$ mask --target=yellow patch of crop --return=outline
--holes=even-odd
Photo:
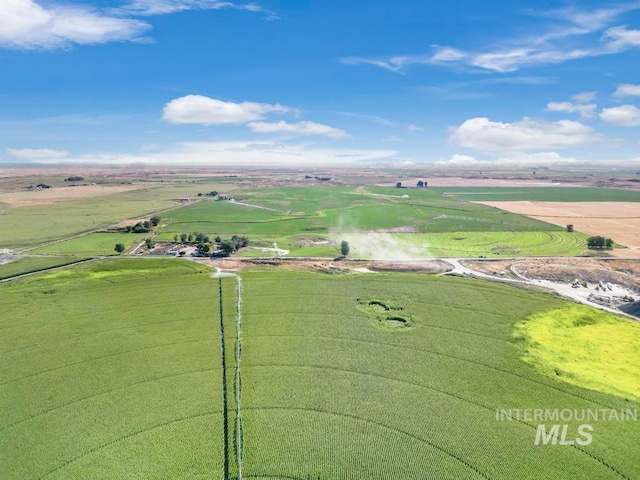
[[[610,313],[579,305],[565,307],[535,314],[526,320],[516,325],[515,336],[526,344],[523,360],[531,364],[548,376],[579,386],[640,401],[640,323],[620,317]]]
[[[130,269],[119,269],[121,270],[116,270],[94,271],[88,273],[88,278],[93,279],[100,279],[119,276],[118,277],[124,276],[139,275],[158,273],[158,270],[146,269],[138,269],[134,270]]]
[[[70,270],[58,270],[60,271],[53,272],[39,277],[39,280],[51,280],[59,278],[69,277],[70,276],[74,273]]]

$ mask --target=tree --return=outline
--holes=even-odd
[[[402,188],[402,184],[401,182],[397,182],[396,184],[396,188]]]
[[[114,250],[119,254],[122,254],[125,250],[126,249],[125,245],[121,243],[116,243],[115,246]]]
[[[150,223],[147,220],[143,223],[139,222],[133,227],[132,231],[135,233],[146,233],[150,231],[151,227]]]
[[[150,220],[151,225],[155,227],[158,226],[161,220],[161,217],[159,216],[152,216]]]
[[[188,242],[192,242],[194,237],[193,234],[189,233],[187,237]]]
[[[155,242],[152,238],[148,238],[145,240],[145,244],[147,249],[151,249],[154,248],[155,244]]]
[[[231,242],[234,246],[235,250],[238,250],[248,245],[249,241],[247,237],[245,236],[241,236],[235,235],[231,238]]]
[[[229,256],[234,250],[234,245],[229,241],[222,241],[220,244],[220,248],[223,252],[224,256]]]
[[[607,240],[610,240],[612,245],[612,243],[611,239],[606,239],[605,237],[601,236],[592,236],[587,239],[587,244],[589,248],[595,248],[600,249],[604,248],[607,244]]]
[[[570,224],[568,226],[567,224],[566,230],[567,228],[567,232],[573,232],[574,230],[574,225]]]
[[[610,238],[606,238],[605,241],[605,247],[609,249],[613,248],[613,240]]]
[[[421,180],[420,179],[417,183],[417,187],[419,188],[423,188],[424,186],[424,182]]]
[[[199,243],[197,247],[199,252],[203,255],[206,255],[210,253],[211,249],[211,245],[208,243]]]
[[[180,237],[179,236],[178,234],[175,234],[174,237],[173,236],[175,242],[178,242]]]
[[[216,236],[214,239],[215,243],[218,243],[219,244],[222,240],[220,236]]]
[[[350,249],[349,242],[345,241],[342,241],[341,244],[341,254],[344,258],[345,257],[349,254]]]
[[[186,233],[182,233],[180,236],[181,242],[184,243],[187,241],[187,235]]]

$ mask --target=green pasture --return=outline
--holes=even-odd
[[[600,187],[434,187],[428,189],[446,196],[458,198],[470,201],[535,201],[558,202],[640,202],[640,190],[628,190]]]
[[[473,279],[412,274],[368,274],[332,275],[304,272],[254,270],[242,273],[240,288],[236,277],[212,278],[210,269],[184,260],[112,259],[1,284],[0,353],[0,479],[222,478],[237,478],[241,464],[244,478],[347,479],[437,479],[639,478],[640,466],[635,459],[640,429],[634,422],[597,422],[592,445],[583,446],[534,446],[537,421],[496,421],[496,408],[639,408],[639,403],[547,376],[536,364],[522,360],[529,348],[525,340],[513,337],[515,326],[572,305],[555,297]],[[221,286],[226,372],[221,374],[220,290]],[[637,372],[630,371],[629,381],[640,382]],[[236,337],[240,317],[242,336]],[[223,412],[226,398],[226,433]],[[572,433],[578,424],[569,421]]]
[[[99,232],[79,237],[33,250],[29,253],[38,254],[69,254],[92,255],[116,255],[114,248],[116,243],[123,243],[128,250],[144,240],[146,234],[120,233],[107,233]]]

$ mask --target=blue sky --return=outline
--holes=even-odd
[[[369,162],[409,163],[436,162],[442,165],[533,165],[583,162],[640,165],[640,2],[478,1],[425,2],[413,1],[264,0],[249,4],[233,0],[124,0],[120,1],[2,0],[0,27],[0,162],[78,162],[243,165],[358,165]]]

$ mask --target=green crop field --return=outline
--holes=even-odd
[[[237,277],[212,278],[208,268],[182,260],[114,259],[40,275],[0,285],[0,301],[3,306],[0,342],[0,479],[223,478],[242,478],[347,479],[480,479],[549,478],[632,479],[640,477],[640,465],[634,460],[640,433],[636,422],[598,422],[594,427],[594,442],[586,446],[535,446],[536,421],[497,421],[496,408],[639,408],[638,403],[552,378],[526,359],[527,345],[513,335],[516,326],[539,314],[571,306],[553,296],[471,279],[411,274],[362,274],[340,275],[279,271],[248,271]]]
[[[125,259],[82,266],[0,285],[1,320],[0,353],[3,360],[0,365],[0,479],[143,478],[222,478],[221,374],[217,292],[208,270],[191,263]]]
[[[535,422],[497,422],[495,408],[558,408],[637,407],[636,403],[548,379],[520,359],[521,349],[511,338],[514,320],[565,304],[550,297],[478,281],[410,275],[328,276],[269,272],[243,275],[242,408],[245,476],[259,478],[590,478],[638,478],[640,467],[633,459],[640,432],[637,423],[603,422],[595,426],[597,441],[586,447],[534,447]]]
[[[448,196],[473,201],[536,201],[559,202],[640,202],[640,190],[628,190],[598,187],[434,187],[432,191]]]
[[[327,245],[328,237],[317,237],[315,245],[304,242],[304,237],[294,236],[274,239],[278,247],[289,252],[286,256],[299,257],[321,257],[334,258],[340,255],[340,241],[345,240],[350,243],[350,256],[354,258],[377,259],[421,259],[451,257],[474,257],[485,256],[489,258],[524,256],[575,256],[587,253],[587,235],[578,232],[552,231],[544,232],[462,232],[440,233],[344,233],[334,236],[334,240]],[[252,241],[252,247],[237,254],[243,257],[262,257],[277,256],[272,247],[272,241]]]
[[[0,264],[0,279],[8,278],[28,273],[34,272],[75,263],[84,260],[84,257],[68,256],[64,256],[60,257],[24,257],[8,263]]]
[[[122,243],[128,249],[140,243],[145,238],[145,234],[121,233],[104,233],[100,232],[79,237],[29,251],[34,254],[67,254],[96,255],[115,255],[114,247],[116,243]]]
[[[291,187],[238,192],[241,198],[238,202],[218,201],[208,201],[176,210],[167,215],[168,228],[164,231],[172,234],[198,231],[212,234],[281,235],[294,235],[388,229],[408,226],[418,232],[485,231],[533,231],[560,230],[560,227],[486,206],[444,197],[429,191],[410,191],[410,198],[404,199],[399,197],[396,189],[374,189],[369,193],[350,188],[324,187]]]
[[[587,235],[575,232],[570,233],[563,231],[552,231],[548,232],[463,232],[420,234],[349,234],[341,236],[351,244],[352,256],[364,258],[413,258],[450,257],[477,257],[481,256],[494,257],[535,256],[573,256],[585,253],[587,246]]]

